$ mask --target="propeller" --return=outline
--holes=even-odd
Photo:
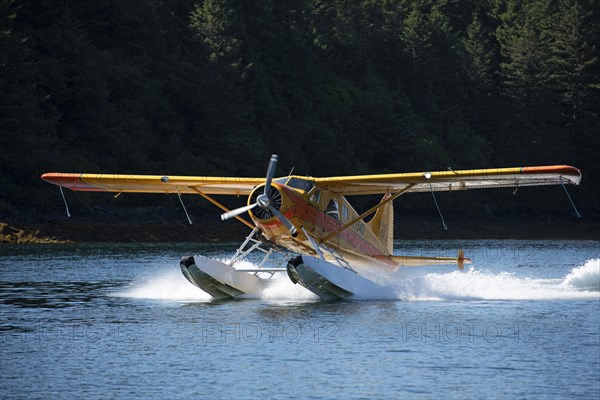
[[[281,205],[281,195],[277,189],[272,189],[271,184],[275,171],[278,159],[278,155],[272,154],[267,171],[265,185],[262,193],[256,197],[256,202],[247,206],[241,207],[230,211],[221,215],[223,221],[239,215],[258,207],[260,209],[258,213],[260,217],[266,219],[274,216],[278,218],[281,223],[285,225],[290,232],[292,236],[296,236],[297,232],[295,227],[274,205]]]

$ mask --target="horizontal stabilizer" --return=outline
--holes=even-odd
[[[455,258],[456,257],[437,257],[415,256],[391,256],[392,261],[396,263],[397,265],[407,267],[420,266],[443,265],[458,264],[459,268],[464,264],[470,264],[472,260],[460,256]]]

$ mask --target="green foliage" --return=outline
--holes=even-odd
[[[400,0],[325,1],[153,0],[96,0],[41,2],[34,0],[2,0],[0,4],[0,91],[0,161],[1,213],[15,213],[29,208],[62,206],[52,188],[39,180],[40,173],[53,171],[262,176],[270,153],[280,153],[282,175],[295,166],[295,173],[317,176],[545,164],[572,164],[583,169],[584,183],[575,196],[581,209],[596,209],[600,188],[590,183],[600,179],[598,163],[600,120],[600,63],[597,46],[600,38],[597,3],[591,0],[502,0],[468,1]],[[512,206],[564,210],[552,200],[540,201],[532,190],[516,200],[494,194]],[[491,202],[489,195],[453,196],[446,198],[454,210],[470,208],[472,202]],[[430,196],[415,196],[400,203],[413,209],[431,210]],[[77,195],[83,206],[107,200],[99,197]],[[161,205],[163,199],[142,200]],[[138,196],[122,202],[139,203]]]

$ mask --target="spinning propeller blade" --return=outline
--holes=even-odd
[[[231,218],[239,215],[243,213],[252,209],[258,205],[259,204],[255,203],[248,206],[238,208],[228,212],[221,215],[221,219],[224,221]]]
[[[266,178],[266,182],[263,193],[264,195],[268,196],[270,191],[271,183],[272,179],[273,179],[278,159],[277,155],[273,154],[271,157],[267,172]]]
[[[271,206],[269,206],[270,211],[287,227],[290,232],[292,236],[296,236],[297,232],[296,228],[292,225],[290,221],[278,210]]]

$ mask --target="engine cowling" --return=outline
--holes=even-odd
[[[269,193],[265,195],[264,190],[265,185],[261,185],[256,187],[249,197],[248,205],[255,204],[259,205],[251,210],[250,209],[250,214],[258,220],[269,220],[276,217],[272,210],[268,206],[273,207],[276,211],[281,211],[283,200],[283,195],[281,190],[274,185],[271,185],[269,189]]]

